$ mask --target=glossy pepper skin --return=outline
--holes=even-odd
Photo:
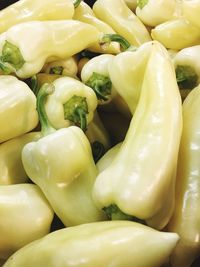
[[[21,159],[21,152],[25,144],[26,144],[32,141],[39,139],[41,136],[40,132],[30,132],[20,136],[7,141],[0,144],[0,185],[4,185],[17,184],[25,183],[29,181],[29,179],[23,167]]]
[[[199,18],[200,10],[200,2],[197,0],[193,0],[187,1],[189,0],[185,0],[181,1],[182,4],[183,16],[193,24],[198,27],[200,28],[200,22]]]
[[[127,267],[133,266],[136,267],[160,267],[166,260],[174,248],[179,238],[177,234],[173,233],[160,232],[143,225],[132,222],[124,221],[109,221],[105,222],[99,222],[81,225],[67,228],[56,231],[39,240],[28,245],[10,257],[3,267],[31,267],[35,266],[46,267],[44,266],[53,267],[59,266],[66,267],[78,267],[82,266],[87,267],[91,267],[95,266],[100,267],[104,266]]]
[[[14,72],[19,78],[28,78],[40,72],[45,63],[59,59],[64,59],[72,56],[95,43],[99,40],[99,31],[94,26],[78,21],[69,19],[69,20],[34,21],[26,22],[15,25],[0,35],[0,67],[5,73]],[[28,33],[29,38],[26,37]]]
[[[151,40],[151,38],[146,28],[142,22],[139,19],[127,6],[123,0],[98,0],[94,3],[93,8],[93,10],[97,17],[108,24],[119,34],[125,38],[129,41],[131,45],[138,46],[139,46],[143,43]]]
[[[74,12],[74,6],[72,0],[42,0],[44,1],[36,0],[33,1],[29,0],[20,0],[0,11],[0,33],[7,31],[12,26],[26,21],[37,20],[57,20],[72,19]]]
[[[64,225],[69,226],[76,225],[88,222],[103,220],[105,218],[103,212],[98,209],[97,208],[92,198],[92,188],[96,177],[97,171],[92,156],[90,144],[83,131],[78,126],[71,126],[67,128],[63,128],[56,131],[51,125],[46,114],[44,104],[47,96],[52,92],[54,88],[52,85],[44,84],[39,91],[37,98],[37,107],[42,128],[42,136],[38,141],[29,143],[25,145],[22,151],[22,160],[25,171],[32,181],[40,187],[51,205],[53,209]]]
[[[200,232],[200,217],[199,213],[200,205],[200,179],[199,175],[200,169],[200,139],[199,135],[200,123],[199,119],[200,105],[200,86],[198,86],[189,93],[183,104],[183,130],[180,147],[178,162],[176,185],[176,199],[175,210],[167,228],[168,231],[172,231],[178,233],[180,237],[180,239],[176,247],[171,256],[171,261],[172,267],[187,267],[191,266],[194,260],[199,256],[200,250],[200,242],[199,238]]]
[[[22,247],[35,240],[41,238],[49,233],[54,213],[48,202],[41,191],[38,186],[31,184],[20,184],[16,185],[8,185],[0,186],[0,211],[1,215],[0,230],[1,235],[0,242],[0,258],[7,259],[9,256]]]
[[[175,176],[176,166],[179,146],[182,128],[182,121],[181,100],[177,84],[173,65],[166,50],[161,44],[154,42],[152,45],[152,50],[146,68],[143,80],[140,99],[127,133],[122,145],[117,155],[114,159],[110,166],[98,175],[94,186],[93,195],[97,205],[100,209],[114,204],[124,213],[145,220],[147,224],[157,229],[162,229],[168,222],[172,214],[174,206]]]
[[[21,135],[25,133],[30,131],[36,127],[38,123],[38,114],[36,110],[36,97],[26,83],[17,79],[16,77],[9,75],[0,75],[0,125],[2,126],[0,130],[0,143],[4,142],[10,139]]]

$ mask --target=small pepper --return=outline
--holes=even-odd
[[[191,1],[186,0],[182,0],[181,3],[182,4],[183,16],[193,24],[198,27],[200,27],[200,21],[199,17],[200,11],[200,2],[197,0],[189,0]]]
[[[125,38],[129,41],[131,45],[138,46],[139,46],[143,43],[151,40],[151,38],[148,31],[144,25],[140,20],[128,7],[123,0],[98,0],[94,3],[93,8],[93,10],[97,17],[108,24],[115,30],[117,34],[119,34]]]
[[[45,109],[45,102],[48,95],[53,93],[54,87],[52,84],[44,84],[39,91],[37,98],[37,108],[40,120],[42,137],[38,141],[29,143],[25,145],[22,151],[22,160],[25,171],[32,181],[40,187],[57,215],[65,226],[69,226],[106,219],[103,213],[97,209],[92,198],[92,188],[97,174],[97,170],[92,157],[92,153],[89,141],[82,130],[78,127],[74,126],[57,130],[53,128],[48,119]]]
[[[38,186],[31,184],[20,184],[16,185],[6,185],[0,186],[0,211],[1,215],[0,232],[1,236],[0,241],[0,258],[6,259],[17,250],[31,242],[40,238],[48,234],[49,233],[54,214],[52,209],[41,191]]]
[[[0,75],[0,125],[2,126],[0,130],[0,143],[1,143],[10,139],[21,135],[25,133],[30,131],[36,127],[38,123],[38,114],[36,110],[36,97],[26,83],[17,79],[16,77],[9,75]]]
[[[54,58],[61,59],[68,58],[97,42],[100,37],[100,32],[93,26],[79,21],[71,20],[62,20],[54,21],[31,21],[18,24],[10,28],[5,32],[0,35],[0,68],[6,73],[14,73],[21,78],[28,78],[40,72],[45,63],[56,60]],[[26,38],[28,34],[29,38]]]
[[[87,128],[87,125],[92,121],[97,105],[97,99],[95,94],[93,90],[89,87],[85,85],[81,82],[73,78],[69,77],[64,77],[56,79],[52,84],[55,88],[54,92],[48,96],[45,106],[46,112],[50,122],[56,129],[67,127],[71,125],[76,125],[80,127],[84,132]]]
[[[28,182],[29,180],[25,171],[22,164],[21,157],[21,152],[25,144],[38,139],[41,137],[40,132],[30,132],[20,136],[7,141],[0,144],[0,185],[5,185],[23,183]]]
[[[175,190],[175,174],[179,147],[182,129],[182,112],[181,99],[178,88],[173,64],[165,48],[159,42],[153,42],[152,49],[145,70],[142,84],[141,85],[142,90],[138,104],[125,138],[118,153],[108,168],[107,168],[97,176],[94,187],[93,194],[95,202],[99,208],[108,208],[113,205],[116,205],[120,211],[124,213],[145,221],[149,225],[157,229],[163,229],[168,222],[172,214],[174,206]]]
[[[20,250],[10,257],[3,267],[33,267],[38,266],[43,267],[47,266],[52,267],[60,266],[65,267],[81,267],[79,266],[92,267],[96,266],[99,267],[107,266],[124,267],[136,266],[145,267],[160,267],[167,259],[174,249],[179,238],[177,234],[175,233],[160,232],[143,225],[137,223],[125,221],[106,221],[80,225],[59,230],[49,234],[43,238],[31,243]]]
[[[183,129],[179,153],[177,170],[176,187],[176,203],[173,215],[167,227],[167,230],[179,233],[180,239],[176,247],[171,256],[171,261],[172,267],[190,267],[194,261],[199,256],[200,250],[200,184],[200,139],[199,135],[200,129],[200,122],[199,118],[200,108],[200,85],[190,92],[183,103]]]

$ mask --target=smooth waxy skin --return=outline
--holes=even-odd
[[[64,59],[72,56],[95,43],[99,40],[99,31],[94,26],[78,21],[68,19],[70,20],[46,21],[34,21],[26,22],[15,25],[0,35],[0,54],[2,53],[2,49],[6,41],[7,41],[18,48],[24,60],[23,66],[19,69],[14,71],[19,78],[27,78],[32,76],[40,71],[46,62],[53,61],[56,59]],[[28,34],[29,38],[26,38]]]
[[[193,24],[198,27],[200,27],[200,21],[199,17],[200,11],[200,2],[197,0],[183,0],[182,3],[183,16],[187,19]]]
[[[31,1],[33,0],[20,0],[4,9],[0,11],[0,33],[4,32],[12,26],[26,21],[37,20],[57,20],[72,19],[74,12],[74,6],[72,0],[42,0],[44,1],[37,0]]]
[[[0,242],[0,258],[6,259],[13,253],[19,249],[27,244],[48,234],[49,233],[54,214],[52,209],[41,191],[38,186],[31,184],[20,184],[16,185],[8,185],[0,186],[0,214],[1,212],[0,231],[1,235]]]
[[[123,0],[98,0],[94,3],[93,8],[94,12],[98,18],[110,25],[115,31],[129,41],[131,45],[138,46],[139,46],[143,43],[151,40],[151,38],[147,30],[143,24],[139,19],[127,6]]]
[[[199,211],[200,207],[200,144],[200,123],[199,119],[200,105],[200,85],[190,92],[183,104],[183,130],[178,161],[176,188],[176,203],[174,212],[169,224],[167,227],[168,231],[172,231],[179,234],[180,238],[176,248],[171,256],[172,267],[187,267],[191,266],[194,260],[199,256],[200,246],[200,242],[199,238],[200,232],[200,215]]]
[[[22,153],[22,161],[26,172],[32,181],[40,187],[57,215],[66,226],[70,226],[88,222],[96,221],[104,219],[103,213],[97,209],[92,198],[92,189],[97,173],[97,171],[93,160],[89,141],[81,129],[75,126],[71,126],[67,128],[63,128],[43,137],[36,142],[32,142],[24,146]]]
[[[1,144],[0,145],[0,185],[4,185],[15,184],[24,183],[29,181],[28,177],[23,167],[21,159],[21,152],[25,144],[26,144],[32,141],[39,139],[41,136],[40,132],[31,132],[20,136],[7,141]]]
[[[35,266],[46,267],[44,266],[53,267],[59,266],[66,267],[81,267],[79,266],[90,267],[96,266],[99,267],[105,266],[126,267],[160,267],[165,261],[171,253],[179,239],[177,234],[171,233],[159,232],[143,225],[128,221],[109,221],[105,222],[92,223],[63,229],[52,233],[37,241],[32,243],[20,250],[7,261],[3,267],[31,267]]]
[[[25,133],[30,131],[36,127],[38,123],[38,115],[36,109],[36,97],[26,83],[17,79],[16,77],[8,75],[0,75],[0,125],[2,126],[0,130],[0,143],[1,143],[10,139],[21,135]]]
[[[174,193],[175,173],[178,152],[182,128],[182,121],[181,100],[177,84],[173,65],[165,48],[157,42],[152,44],[153,48],[147,64],[143,80],[140,99],[124,141],[118,153],[109,167],[98,175],[94,187],[93,195],[97,205],[101,208],[116,204],[122,212],[146,220],[148,224],[158,229],[162,229],[168,222],[174,207]]]

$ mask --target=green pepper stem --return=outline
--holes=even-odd
[[[148,1],[150,0],[137,0],[137,5],[140,9],[144,9],[143,8],[147,3],[148,5]]]
[[[45,136],[56,131],[56,130],[51,124],[46,113],[45,107],[45,103],[48,96],[49,95],[53,93],[54,89],[54,88],[53,84],[51,84],[45,83],[39,90],[37,97],[37,102],[36,102],[39,118],[41,125],[41,132],[43,136]]]
[[[39,82],[37,78],[37,75],[35,75],[31,77],[30,80],[30,87],[34,94],[37,96],[37,95],[39,91]]]
[[[80,128],[85,132],[87,128],[87,120],[85,111],[81,108],[79,107],[77,107],[75,111],[78,115],[80,123]]]
[[[83,0],[74,0],[73,3],[75,8],[77,8],[81,2]]]
[[[198,81],[198,76],[195,70],[195,69],[188,65],[177,65],[175,70],[176,74],[176,79],[180,90],[181,89],[193,89],[196,85],[197,87]]]
[[[128,50],[132,46],[125,38],[118,34],[104,34],[100,40],[100,45],[105,45],[107,42],[108,44],[112,42],[112,41],[114,42],[118,42],[120,45],[122,50],[124,51]]]
[[[92,152],[95,164],[105,153],[105,148],[103,144],[98,141],[95,141],[91,144]]]
[[[3,72],[5,75],[11,74],[13,72],[12,68],[11,68],[7,66],[6,67],[6,63],[3,63],[0,58],[0,68]]]

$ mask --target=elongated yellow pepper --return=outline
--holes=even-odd
[[[25,171],[22,164],[21,157],[21,152],[25,144],[26,144],[32,141],[39,139],[41,135],[40,132],[31,132],[20,136],[7,141],[1,144],[0,145],[0,185],[5,185],[23,183],[28,182],[29,180]]]
[[[119,34],[128,40],[131,44],[132,45],[139,46],[143,43],[151,40],[151,38],[146,28],[140,20],[127,6],[123,0],[98,0],[94,3],[93,8],[94,12],[96,15],[98,17],[103,21],[107,23]]]
[[[158,229],[162,229],[168,222],[172,214],[174,206],[175,176],[176,166],[179,146],[182,128],[182,119],[181,100],[176,80],[174,68],[173,64],[166,50],[161,44],[154,42],[152,45],[152,50],[145,71],[140,99],[124,141],[117,155],[112,162],[111,165],[98,175],[94,187],[93,195],[98,207],[109,211],[110,206],[115,205],[124,213],[145,220],[147,224]]]
[[[183,104],[183,130],[179,153],[177,173],[175,210],[167,228],[170,231],[176,232],[180,235],[180,239],[171,257],[172,267],[190,267],[194,260],[199,256],[200,250],[200,207],[200,136],[199,138],[200,124],[199,116],[200,108],[200,85],[190,92]]]
[[[35,21],[20,23],[10,28],[5,32],[0,35],[0,68],[6,73],[14,72],[19,78],[28,78],[41,71],[44,64],[50,61],[54,61],[56,59],[64,59],[72,56],[95,43],[98,42],[100,33],[94,26],[75,20],[59,20],[57,21]]]
[[[3,267],[33,267],[38,266],[43,267],[47,266],[52,267],[60,266],[65,267],[78,267],[82,266],[89,267],[101,267],[105,266],[126,267],[134,266],[147,267],[160,267],[167,259],[173,250],[179,238],[177,234],[173,233],[160,232],[143,225],[137,223],[125,221],[109,221],[86,224],[67,228],[56,231],[39,240],[31,243],[20,250],[10,257]]]
[[[191,23],[198,27],[200,27],[200,22],[199,18],[200,10],[200,2],[197,0],[189,0],[191,1],[186,0],[182,0],[181,2],[182,4],[183,16],[187,18]]]
[[[0,232],[1,237],[0,240],[0,258],[6,259],[17,250],[31,242],[44,236],[49,233],[54,213],[48,202],[41,191],[38,186],[31,184],[19,184],[17,185],[8,185],[0,186],[0,211],[1,215]]]
[[[38,114],[36,110],[36,97],[26,83],[17,79],[16,77],[9,75],[0,75],[0,123],[1,127],[0,132],[0,143],[1,143],[10,139],[21,135],[25,133],[30,131],[36,127],[38,123]]]
[[[72,19],[74,12],[74,6],[72,0],[42,0],[44,1],[36,0],[33,1],[29,0],[20,0],[0,11],[0,33],[7,31],[11,27],[16,24],[28,21],[37,20],[59,20]]]

